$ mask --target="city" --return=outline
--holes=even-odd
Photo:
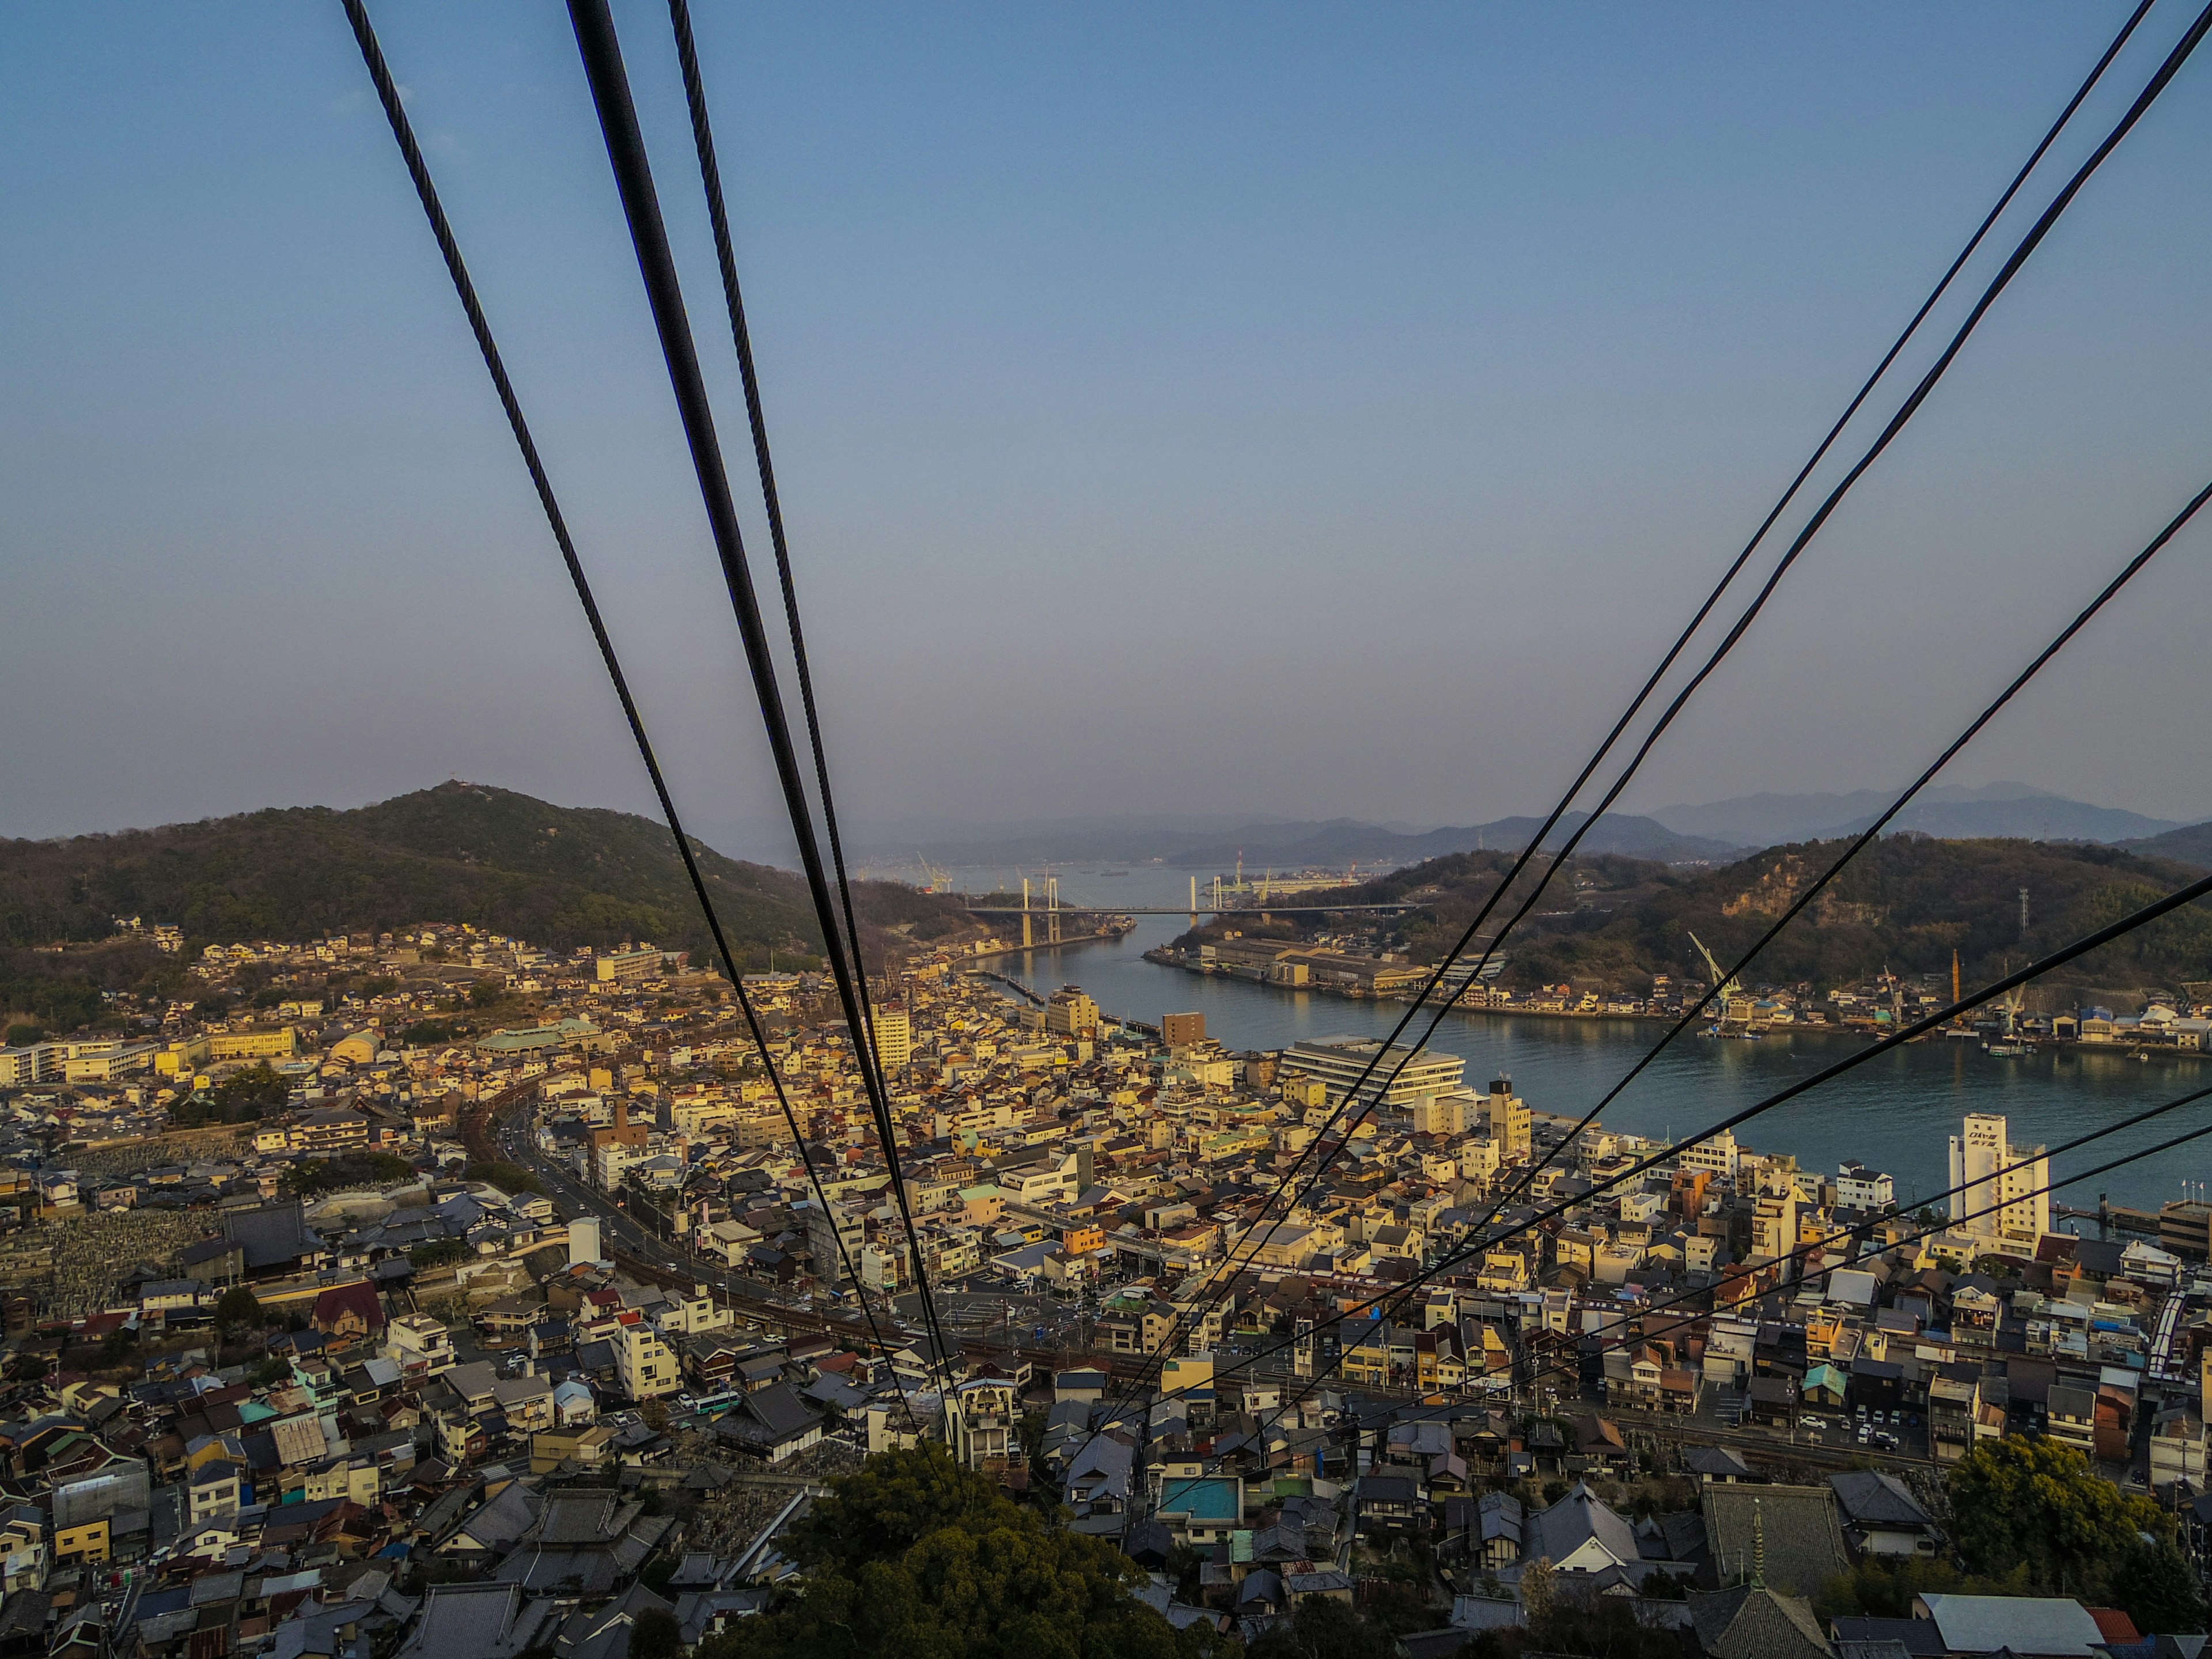
[[[665,1607],[695,1644],[764,1604],[800,1494],[873,1454],[927,1443],[1010,1492],[1053,1502],[1148,1571],[1170,1623],[1250,1640],[1301,1601],[1387,1583],[1461,1637],[1614,1598],[1644,1629],[1692,1630],[1768,1528],[1762,1590],[1811,1641],[1881,1618],[1852,1577],[1943,1563],[1953,1482],[1995,1447],[2063,1447],[2159,1517],[2185,1601],[2212,1571],[2204,1430],[2212,1382],[2211,1205],[2172,1202],[2130,1237],[2053,1231],[2045,1149],[2011,1145],[2002,1117],[1968,1117],[1935,1210],[1865,1162],[1820,1171],[1721,1135],[1674,1151],[1566,1120],[1435,1053],[1355,1095],[1382,1045],[1349,1039],[1240,1053],[1207,1038],[1202,1014],[1119,1019],[1074,986],[1035,1000],[976,972],[974,946],[916,954],[872,1012],[920,1243],[908,1251],[846,1030],[813,971],[747,975],[745,997],[768,1024],[770,1077],[720,979],[652,945],[559,954],[465,926],[207,948],[151,1036],[9,1049],[9,1215],[3,1262],[17,1516],[8,1572],[86,1642],[128,1632],[143,1653],[341,1617],[400,1632],[392,1558],[476,1569],[422,1580],[418,1646],[495,1592],[513,1631],[581,1619],[557,1574],[599,1572],[626,1617]],[[544,1530],[577,1503],[607,1504],[610,1556],[544,1565]],[[1933,1628],[1978,1601],[1956,1567],[1916,1605]],[[2024,1597],[2019,1617],[2126,1626],[2116,1609]],[[1270,1206],[1286,1169],[1307,1152],[1338,1165],[1289,1207]],[[942,1313],[942,1348],[922,1316],[916,1261]],[[319,1586],[313,1613],[283,1618],[301,1577]],[[246,1561],[211,1601],[199,1571]]]
[[[2212,1632],[2212,792],[2202,752],[2207,589],[2209,0],[1962,0],[1942,8],[901,6],[373,0],[168,7],[0,7],[8,243],[0,569],[0,1659],[2208,1659]]]

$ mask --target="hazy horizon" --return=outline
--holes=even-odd
[[[841,803],[848,820],[1016,821],[1161,812],[1461,825],[1544,811],[2119,25],[2120,3],[1781,13],[1736,9],[1046,14],[1011,7],[702,9],[698,21]],[[0,163],[17,234],[6,243],[0,677],[1,835],[46,837],[313,802],[349,807],[460,775],[572,805],[653,805],[337,8],[257,4],[210,14],[91,7],[0,13]],[[1621,804],[1635,812],[1765,792],[1844,792],[1909,777],[2205,479],[2211,246],[2212,63],[2194,62],[2097,178]],[[373,9],[684,808],[703,835],[776,817],[772,778],[571,38],[559,10],[409,3]],[[1946,778],[2007,780],[2176,822],[2212,817],[2192,739],[2212,578],[2192,528]],[[662,9],[616,9],[727,442],[743,434]],[[2029,219],[2124,106],[2185,24],[2158,8],[1936,321],[1946,333]]]

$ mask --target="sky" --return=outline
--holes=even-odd
[[[1463,823],[1544,808],[1565,785],[2118,27],[2118,3],[1749,7],[721,5],[696,12],[840,804],[848,819],[1007,820],[1175,811]],[[576,804],[651,810],[651,795],[338,7],[337,3],[0,9],[0,835],[52,836],[310,801],[349,806],[458,776]],[[1901,784],[2206,480],[2212,419],[2212,47],[2204,50],[2101,171],[1650,760],[1625,805]],[[683,808],[709,839],[740,838],[777,811],[759,722],[574,47],[558,6],[385,1],[374,18]],[[1948,775],[1968,785],[2004,778],[2178,820],[2212,816],[2200,750],[2212,526],[2186,533]],[[615,7],[737,483],[751,470],[664,7]],[[1905,364],[1917,374],[2039,208],[2134,95],[2194,13],[2162,0]]]

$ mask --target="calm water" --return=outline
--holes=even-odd
[[[2081,1049],[2020,1059],[1992,1059],[1971,1042],[1909,1044],[1746,1125],[1737,1133],[1752,1148],[1796,1153],[1802,1165],[1829,1172],[1850,1158],[1893,1173],[1901,1201],[1948,1185],[1947,1139],[1969,1110],[2004,1113],[2015,1144],[2055,1144],[2212,1082],[2212,1065],[2199,1060],[2136,1060]],[[1146,916],[1123,941],[1001,957],[989,966],[1040,991],[1079,983],[1110,1014],[1156,1023],[1164,1012],[1203,1011],[1209,1035],[1236,1048],[1272,1048],[1313,1036],[1385,1035],[1406,1009],[1192,974],[1143,961],[1142,952],[1185,930],[1182,916]],[[1535,1109],[1577,1116],[1616,1081],[1665,1028],[1653,1024],[1449,1014],[1438,1028],[1433,1047],[1464,1057],[1472,1087],[1503,1072]],[[1863,1038],[1799,1033],[1750,1042],[1681,1038],[1605,1111],[1606,1126],[1644,1135],[1686,1134],[1865,1046]],[[2089,1208],[2104,1192],[2115,1202],[2153,1206],[2212,1176],[2212,1137],[2053,1194],[2057,1200]],[[1188,872],[1136,866],[1125,876],[1102,877],[1094,866],[1059,867],[1062,899],[1128,907],[1187,902]],[[2212,1099],[2092,1146],[2059,1162],[2055,1178],[2212,1121]],[[975,869],[952,872],[963,890],[1018,887],[1021,871]]]

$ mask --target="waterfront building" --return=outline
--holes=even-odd
[[[1466,1062],[1458,1056],[1385,1045],[1378,1039],[1339,1037],[1316,1042],[1299,1042],[1283,1053],[1283,1069],[1319,1079],[1326,1087],[1330,1104],[1345,1100],[1364,1073],[1369,1079],[1362,1088],[1363,1097],[1371,1102],[1386,1080],[1390,1079],[1382,1103],[1398,1110],[1409,1110],[1416,1101],[1459,1091],[1462,1084]]]
[[[1533,1117],[1524,1100],[1513,1093],[1510,1076],[1492,1079],[1488,1093],[1484,1098],[1483,1106],[1486,1137],[1497,1146],[1500,1158],[1509,1161],[1529,1158],[1533,1152]]]
[[[1048,1000],[1044,1016],[1045,1030],[1072,1040],[1091,1040],[1097,1037],[1100,1014],[1096,1001],[1077,987],[1070,985],[1055,991]]]
[[[1837,1202],[1844,1207],[1880,1211],[1894,1202],[1893,1181],[1889,1174],[1871,1170],[1855,1159],[1840,1164],[1837,1182]]]
[[[2029,1251],[2051,1228],[2048,1166],[2044,1147],[2016,1148],[2010,1145],[2004,1115],[1972,1113],[1965,1117],[1961,1134],[1949,1139],[1950,1184],[1955,1189],[1949,1200],[1949,1217],[1968,1236]]]
[[[1202,1012],[1165,1014],[1161,1022],[1162,1042],[1166,1048],[1174,1048],[1200,1044],[1206,1041],[1206,1018]]]

